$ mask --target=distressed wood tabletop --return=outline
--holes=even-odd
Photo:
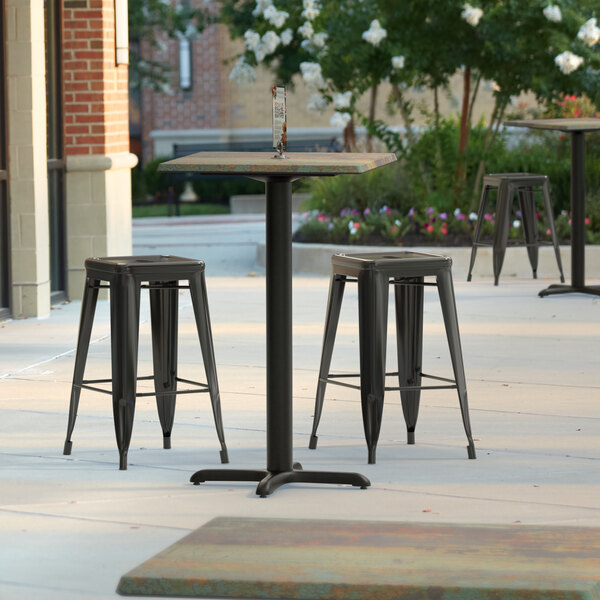
[[[360,174],[396,161],[396,156],[391,153],[321,153],[317,152],[299,153],[285,153],[286,158],[275,158],[275,152],[200,152],[161,163],[158,168],[159,171],[172,173],[189,172],[218,175],[267,176],[322,176],[344,174]]]
[[[543,129],[567,132],[587,132],[600,131],[600,118],[557,118],[555,119],[545,119],[523,120],[506,121],[504,126],[519,127],[525,127],[535,129]]]
[[[600,596],[600,532],[597,528],[509,525],[464,525],[362,521],[245,518],[217,517],[122,577],[118,589],[123,595],[252,598],[303,600],[598,600]]]

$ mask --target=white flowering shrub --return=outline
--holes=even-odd
[[[555,5],[547,5],[543,10],[543,14],[549,21],[553,22],[558,23],[562,21],[562,14],[559,6]]]
[[[246,62],[244,56],[243,56],[238,59],[230,73],[229,79],[235,81],[242,86],[246,85],[255,81],[256,77],[254,68]]]
[[[363,32],[362,37],[365,41],[377,47],[381,42],[381,41],[387,37],[387,32],[380,24],[378,19],[374,19],[371,23],[367,31]]]
[[[591,18],[583,24],[579,30],[577,37],[583,41],[587,45],[591,47],[597,44],[600,39],[600,28],[596,24],[598,19],[594,18]]]
[[[483,9],[476,7],[474,7],[467,3],[465,3],[463,9],[461,13],[461,17],[471,26],[476,27],[480,20],[483,15]]]
[[[566,51],[556,56],[555,61],[556,64],[563,73],[567,75],[571,73],[580,67],[584,60],[581,56],[578,56],[573,53],[569,51]]]

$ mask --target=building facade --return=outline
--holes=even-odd
[[[117,51],[117,29],[127,27],[125,2],[124,21],[121,0],[0,0],[0,236],[0,314],[16,317],[48,316],[52,302],[81,297],[84,280],[84,260],[90,256],[125,254],[131,253],[131,169],[138,160],[129,150],[128,119],[128,69],[126,53]]]

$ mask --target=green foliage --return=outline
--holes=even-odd
[[[312,193],[296,237],[300,241],[370,244],[468,244],[472,238],[473,224],[477,220],[470,207],[478,205],[480,189],[474,189],[475,175],[481,154],[485,129],[481,124],[471,130],[472,143],[468,153],[466,191],[458,208],[454,207],[452,184],[457,151],[458,125],[453,119],[441,121],[439,131],[432,127],[424,131],[414,146],[403,150],[402,159],[397,163],[361,176],[342,176],[309,180],[308,191]],[[508,134],[500,135],[489,149],[485,172],[524,172],[541,173],[549,175],[558,236],[563,241],[570,239],[570,138],[557,133],[541,132],[527,134],[520,139]],[[600,162],[593,159],[600,154],[600,136],[589,135],[587,139],[586,187],[587,191],[586,207],[587,215],[586,234],[589,243],[600,243]],[[493,195],[489,211],[482,223],[484,237],[493,235]],[[547,219],[540,210],[538,228],[541,239],[549,239]],[[424,165],[435,185],[430,191],[424,185],[418,165]],[[510,237],[522,238],[520,217],[516,212]]]
[[[308,181],[307,192],[311,193],[311,197],[306,203],[307,209],[320,211],[333,215],[339,215],[343,209],[356,209],[362,213],[366,209],[375,212],[379,211],[384,205],[407,211],[415,203],[415,198],[410,190],[406,171],[400,164],[396,163],[381,169],[373,170],[359,176],[351,175],[342,175],[330,178],[313,178]]]
[[[145,190],[146,194],[153,197],[157,201],[165,201],[169,186],[173,186],[176,194],[179,195],[183,189],[183,181],[174,179],[171,175],[157,170],[159,164],[173,158],[169,156],[167,157],[158,157],[146,164],[143,168],[142,172],[143,182],[137,187]],[[134,195],[134,198],[138,197]]]
[[[367,208],[362,211],[346,208],[337,216],[330,216],[316,210],[301,215],[301,223],[294,237],[295,241],[366,245],[468,245],[472,238],[475,215],[465,215],[458,210],[454,213],[440,212],[432,207],[425,209],[416,209],[412,206],[407,212],[384,206],[374,211]],[[491,229],[491,225],[486,222],[487,229]]]
[[[147,191],[146,183],[143,171],[139,163],[131,172],[132,194],[132,199],[134,204],[136,203],[145,201],[148,192]]]
[[[570,172],[571,168],[570,145],[570,135],[553,132],[539,131],[525,133],[516,144],[512,138],[510,142],[506,141],[502,146],[498,146],[494,152],[489,154],[486,171],[491,172],[522,172],[539,173],[547,175],[550,181],[550,190],[555,212],[570,209]],[[594,196],[600,193],[600,162],[596,158],[600,152],[600,135],[587,135],[586,140],[586,189],[589,194]]]
[[[190,203],[179,203],[179,207],[171,206],[170,208],[168,204],[163,203],[159,204],[143,204],[133,205],[132,210],[132,218],[161,217],[173,216],[179,210],[179,216],[218,214],[229,214],[229,206],[218,204]]]
[[[228,204],[230,196],[244,194],[264,194],[264,184],[258,181],[252,180],[242,177],[221,177],[209,176],[207,177],[195,177],[192,181],[192,186],[195,192],[199,197],[201,202],[218,203]]]
[[[186,180],[191,180],[193,189],[198,196],[200,202],[210,204],[228,204],[229,199],[232,195],[243,194],[264,194],[264,184],[260,182],[241,177],[208,177],[181,175],[159,172],[157,168],[159,164],[173,157],[158,157],[146,165],[142,170],[136,169],[132,171],[132,195],[135,202],[145,202],[148,195],[159,203],[167,201],[169,187],[173,187],[175,197],[179,197],[183,191]]]
[[[587,194],[586,201],[586,212],[587,216],[586,225],[587,243],[600,244],[600,190],[598,188],[591,193]]]

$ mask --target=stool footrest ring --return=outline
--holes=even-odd
[[[168,395],[172,395],[210,392],[208,384],[182,378],[176,377],[176,381],[203,388],[196,390],[173,390],[161,392],[136,392],[136,397],[141,397],[154,396],[158,397]],[[94,391],[111,395],[112,391],[96,387],[89,384],[112,383],[112,379],[95,379],[93,380],[84,380],[79,384],[74,384],[74,387],[84,389],[88,389]],[[146,380],[152,380],[154,376],[143,376],[137,377],[137,381]]]

